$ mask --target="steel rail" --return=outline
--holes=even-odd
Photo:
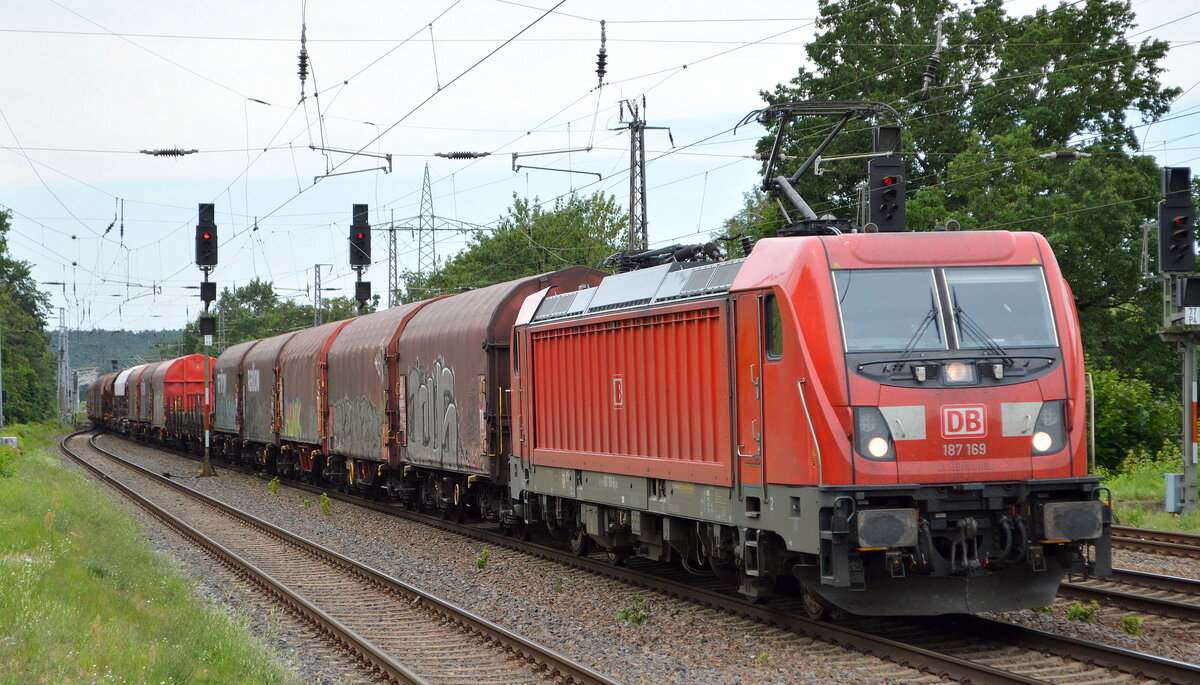
[[[366,508],[404,518],[578,568],[659,591],[671,596],[695,602],[869,654],[921,671],[969,683],[1044,683],[1048,682],[959,657],[919,647],[908,642],[881,637],[870,632],[823,621],[814,621],[799,613],[749,602],[738,596],[709,590],[586,557],[577,557],[567,551],[535,542],[521,540],[471,524],[460,524],[433,516],[340,493],[330,493],[331,497]],[[974,635],[960,627],[965,625],[997,640],[1077,662],[1092,663],[1124,672],[1165,682],[1190,685],[1200,681],[1200,666],[1125,649],[1076,639],[1014,624],[970,615],[956,615],[945,619],[921,619],[938,624],[938,630]],[[288,486],[315,493],[326,492],[320,488],[297,481],[285,481]],[[189,458],[193,455],[174,450],[170,451]]]
[[[1200,667],[1193,664],[1083,640],[1006,622],[973,615],[961,615],[953,617],[957,629],[972,635],[983,636],[1061,657],[1109,667],[1140,677],[1180,685],[1192,685],[1200,681]]]
[[[493,642],[521,658],[537,665],[548,674],[569,683],[592,685],[616,685],[615,681],[585,666],[436,596],[358,562],[330,549],[297,535],[131,462],[95,444],[94,436],[89,442],[91,447],[101,453],[144,475],[198,500],[306,552],[353,573],[366,580],[402,596],[418,598],[428,610],[489,642]],[[116,482],[102,475],[106,481]]]
[[[1112,538],[1114,546],[1130,550],[1177,556],[1200,558],[1200,535],[1176,532],[1116,526],[1112,526]]]
[[[1088,601],[1094,600],[1135,611],[1200,623],[1200,604],[1195,603],[1200,597],[1200,582],[1188,579],[1114,568],[1112,576],[1087,583],[1073,583],[1065,582],[1060,586],[1059,596]],[[1106,587],[1108,582],[1139,588],[1187,595],[1191,602],[1170,598],[1162,598]]]

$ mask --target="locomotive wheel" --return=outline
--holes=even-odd
[[[580,557],[584,557],[590,554],[592,543],[591,539],[582,526],[577,526],[569,540],[569,548],[573,554]]]
[[[737,567],[733,564],[719,561],[714,557],[709,557],[709,564],[710,568],[717,577],[728,584],[733,585],[737,585]]]

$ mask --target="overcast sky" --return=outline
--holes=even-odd
[[[215,202],[221,261],[212,278],[222,287],[243,285],[256,276],[273,281],[283,295],[310,303],[314,264],[323,263],[326,295],[354,295],[346,238],[352,203],[367,203],[373,226],[409,226],[419,212],[423,171],[428,164],[436,215],[472,224],[493,225],[517,195],[550,199],[573,190],[611,192],[625,206],[628,188],[628,137],[620,131],[619,100],[645,96],[647,124],[671,127],[676,152],[664,131],[646,132],[651,246],[700,240],[740,207],[743,193],[756,183],[759,163],[749,159],[762,128],[730,129],[749,111],[763,105],[757,92],[789,79],[804,62],[803,44],[813,38],[816,2],[564,2],[550,15],[551,0],[233,2],[217,0],[202,3],[56,0],[11,1],[0,22],[0,63],[5,64],[0,114],[0,206],[13,211],[10,252],[35,264],[35,277],[45,285],[72,328],[178,328],[197,314],[199,270],[192,264],[197,202]],[[1196,63],[1200,13],[1191,2],[1135,0],[1140,36],[1173,41],[1163,82],[1189,90],[1175,103],[1171,117],[1200,109]],[[1198,120],[1187,117],[1145,128],[1146,148],[1167,165],[1188,165],[1200,158]],[[373,265],[364,277],[382,295],[388,280],[386,232],[375,232]],[[601,174],[512,170],[512,154],[589,147],[592,151],[525,158],[519,163]],[[416,239],[407,229],[397,231],[400,269],[417,269]],[[606,20],[608,68],[605,87],[597,90],[596,61],[602,19]],[[310,145],[392,155],[390,174],[375,170],[384,159],[310,150]],[[303,22],[311,65],[302,102],[297,63]],[[443,259],[465,244],[461,233],[439,232],[438,256]],[[433,153],[467,150],[493,153],[480,160],[446,160]],[[175,148],[200,152],[182,157],[153,157],[137,151]],[[1044,4],[1017,0],[1006,5],[1014,15]]]

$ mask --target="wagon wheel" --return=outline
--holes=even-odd
[[[807,583],[801,581],[801,596],[804,609],[809,618],[813,620],[822,620],[828,615],[829,611],[827,606],[823,600],[813,591]]]
[[[625,566],[630,555],[630,551],[628,549],[620,548],[611,548],[605,550],[608,563],[613,566]]]
[[[577,525],[569,540],[569,548],[574,555],[581,557],[585,557],[590,554],[592,543],[591,539],[587,534],[583,526]]]

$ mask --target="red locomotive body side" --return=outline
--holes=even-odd
[[[710,484],[730,485],[732,478],[729,454],[728,358],[726,309],[710,301],[663,307],[646,316],[619,313],[566,324],[540,326],[529,335],[529,375],[532,380],[526,432],[532,463]]]

